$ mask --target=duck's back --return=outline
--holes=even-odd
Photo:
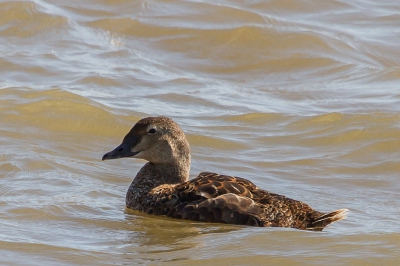
[[[178,185],[162,185],[152,189],[146,199],[150,204],[143,211],[150,213],[172,217],[198,221],[248,225],[257,226],[291,227],[301,229],[321,230],[327,225],[335,221],[342,220],[345,216],[346,210],[338,210],[334,212],[326,214],[314,210],[306,204],[299,201],[288,198],[284,196],[268,192],[257,187],[253,183],[246,179],[213,173],[203,172],[193,179]]]

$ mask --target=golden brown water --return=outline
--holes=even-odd
[[[396,1],[333,1],[329,0],[291,1],[58,1],[54,0],[0,1],[0,265],[327,265],[400,265],[400,182],[400,7]],[[125,193],[133,177],[145,161],[125,159],[101,163],[102,155],[119,144],[123,136],[139,118],[163,114],[175,119],[185,131],[192,148],[191,177],[204,170],[249,178],[261,187],[305,202],[323,212],[348,207],[351,211],[347,220],[334,224],[321,233],[274,228],[255,228],[218,224],[208,224],[180,221],[128,212],[124,207]]]

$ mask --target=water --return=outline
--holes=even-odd
[[[400,6],[394,1],[245,1],[74,1],[0,1],[0,261],[2,265],[214,265],[378,265],[399,265],[400,242],[398,162],[400,146],[400,28]],[[124,206],[125,193],[133,177],[145,161],[124,159],[107,162],[100,161],[103,154],[116,146],[134,123],[142,117],[165,114],[177,121],[186,133],[192,148],[191,178],[201,171],[211,171],[249,178],[260,187],[306,202],[320,211],[350,208],[349,218],[332,225],[321,233],[275,228],[252,228],[229,225],[196,223],[146,215],[126,210]]]

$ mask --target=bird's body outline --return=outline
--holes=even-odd
[[[202,172],[193,179],[188,180],[191,160],[189,145],[183,132],[177,123],[166,117],[148,117],[138,121],[124,139],[121,145],[103,156],[103,160],[125,157],[141,158],[149,161],[139,171],[132,182],[126,194],[126,208],[152,214],[197,221],[248,225],[266,227],[288,227],[300,229],[320,231],[331,223],[347,218],[348,209],[340,209],[327,213],[316,211],[305,203],[260,188],[248,179],[209,172]]]

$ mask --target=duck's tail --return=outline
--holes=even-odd
[[[321,231],[328,225],[334,222],[342,220],[346,218],[349,211],[348,209],[339,209],[332,212],[325,214],[322,215],[318,217],[314,220],[310,222],[308,227],[307,228],[308,230]]]

